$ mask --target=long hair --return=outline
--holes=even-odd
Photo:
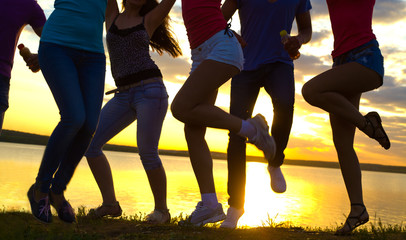
[[[182,55],[182,51],[169,26],[170,18],[169,16],[166,16],[161,24],[157,28],[151,37],[150,42],[151,49],[155,51],[161,56],[165,50],[168,53],[173,57],[177,57]],[[146,0],[146,3],[141,7],[140,11],[140,15],[143,17],[157,6],[158,6],[157,0]],[[126,0],[122,0],[122,9],[125,9]]]

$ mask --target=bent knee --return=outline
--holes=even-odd
[[[189,110],[188,105],[184,103],[175,99],[174,100],[171,105],[171,111],[173,116],[178,120],[182,122],[185,122],[186,120],[187,114]]]
[[[313,105],[315,100],[315,97],[316,93],[312,87],[311,84],[307,83],[305,83],[302,88],[302,95],[306,102]]]

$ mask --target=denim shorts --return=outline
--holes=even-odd
[[[333,59],[333,67],[347,63],[352,62],[356,62],[376,72],[383,78],[384,74],[384,60],[379,47],[378,41],[374,39],[370,41],[341,55]]]
[[[240,44],[237,39],[231,31],[227,28],[226,30],[222,30],[213,35],[213,36],[197,47],[191,50],[191,55],[192,65],[190,73],[192,73],[203,61],[208,59],[232,65],[236,67],[240,70],[242,69],[244,61],[242,49]]]

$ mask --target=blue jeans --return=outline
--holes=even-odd
[[[247,119],[251,117],[261,87],[264,87],[266,91],[270,96],[272,100],[274,116],[271,129],[271,133],[275,140],[276,144],[276,156],[269,164],[275,167],[282,165],[285,157],[284,152],[288,142],[293,119],[295,92],[293,67],[287,64],[278,62],[263,65],[259,69],[251,71],[243,71],[232,79],[231,86],[231,94],[230,113],[243,119]],[[229,142],[227,151],[228,171],[228,181],[229,205],[238,208],[243,208],[245,199],[246,165],[246,139],[236,134],[229,132]]]
[[[104,54],[75,49],[51,43],[41,42],[38,50],[40,67],[47,83],[52,93],[60,113],[61,119],[51,135],[45,150],[36,180],[36,184],[40,186],[40,191],[45,193],[49,191],[49,187],[56,194],[62,194],[72,177],[77,166],[87,149],[97,125],[103,97],[105,74],[105,66],[106,62]]]
[[[2,128],[5,112],[8,109],[9,105],[8,101],[9,97],[10,82],[10,78],[0,74],[0,133],[1,135]]]
[[[116,93],[114,97],[104,106],[101,112],[99,124],[93,139],[86,154],[87,157],[96,157],[102,155],[102,147],[112,138],[137,119],[137,143],[141,160],[145,170],[152,170],[162,166],[158,153],[158,145],[163,123],[168,107],[168,95],[165,87],[162,82],[153,82],[131,88],[127,91]]]

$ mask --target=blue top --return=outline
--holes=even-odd
[[[105,13],[107,2],[107,0],[55,0],[54,5],[55,9],[50,16],[45,25],[41,37],[41,41],[53,43],[77,49],[100,53],[104,53],[103,40],[103,25],[105,18]]]
[[[270,4],[267,0],[237,0],[241,25],[241,35],[248,45],[243,50],[245,60],[243,70],[256,70],[262,65],[274,62],[281,62],[289,64],[293,66],[293,62],[286,51],[285,51],[281,42],[280,31],[285,30],[290,33],[294,19],[296,15],[308,12],[312,8],[309,0],[280,0]]]

